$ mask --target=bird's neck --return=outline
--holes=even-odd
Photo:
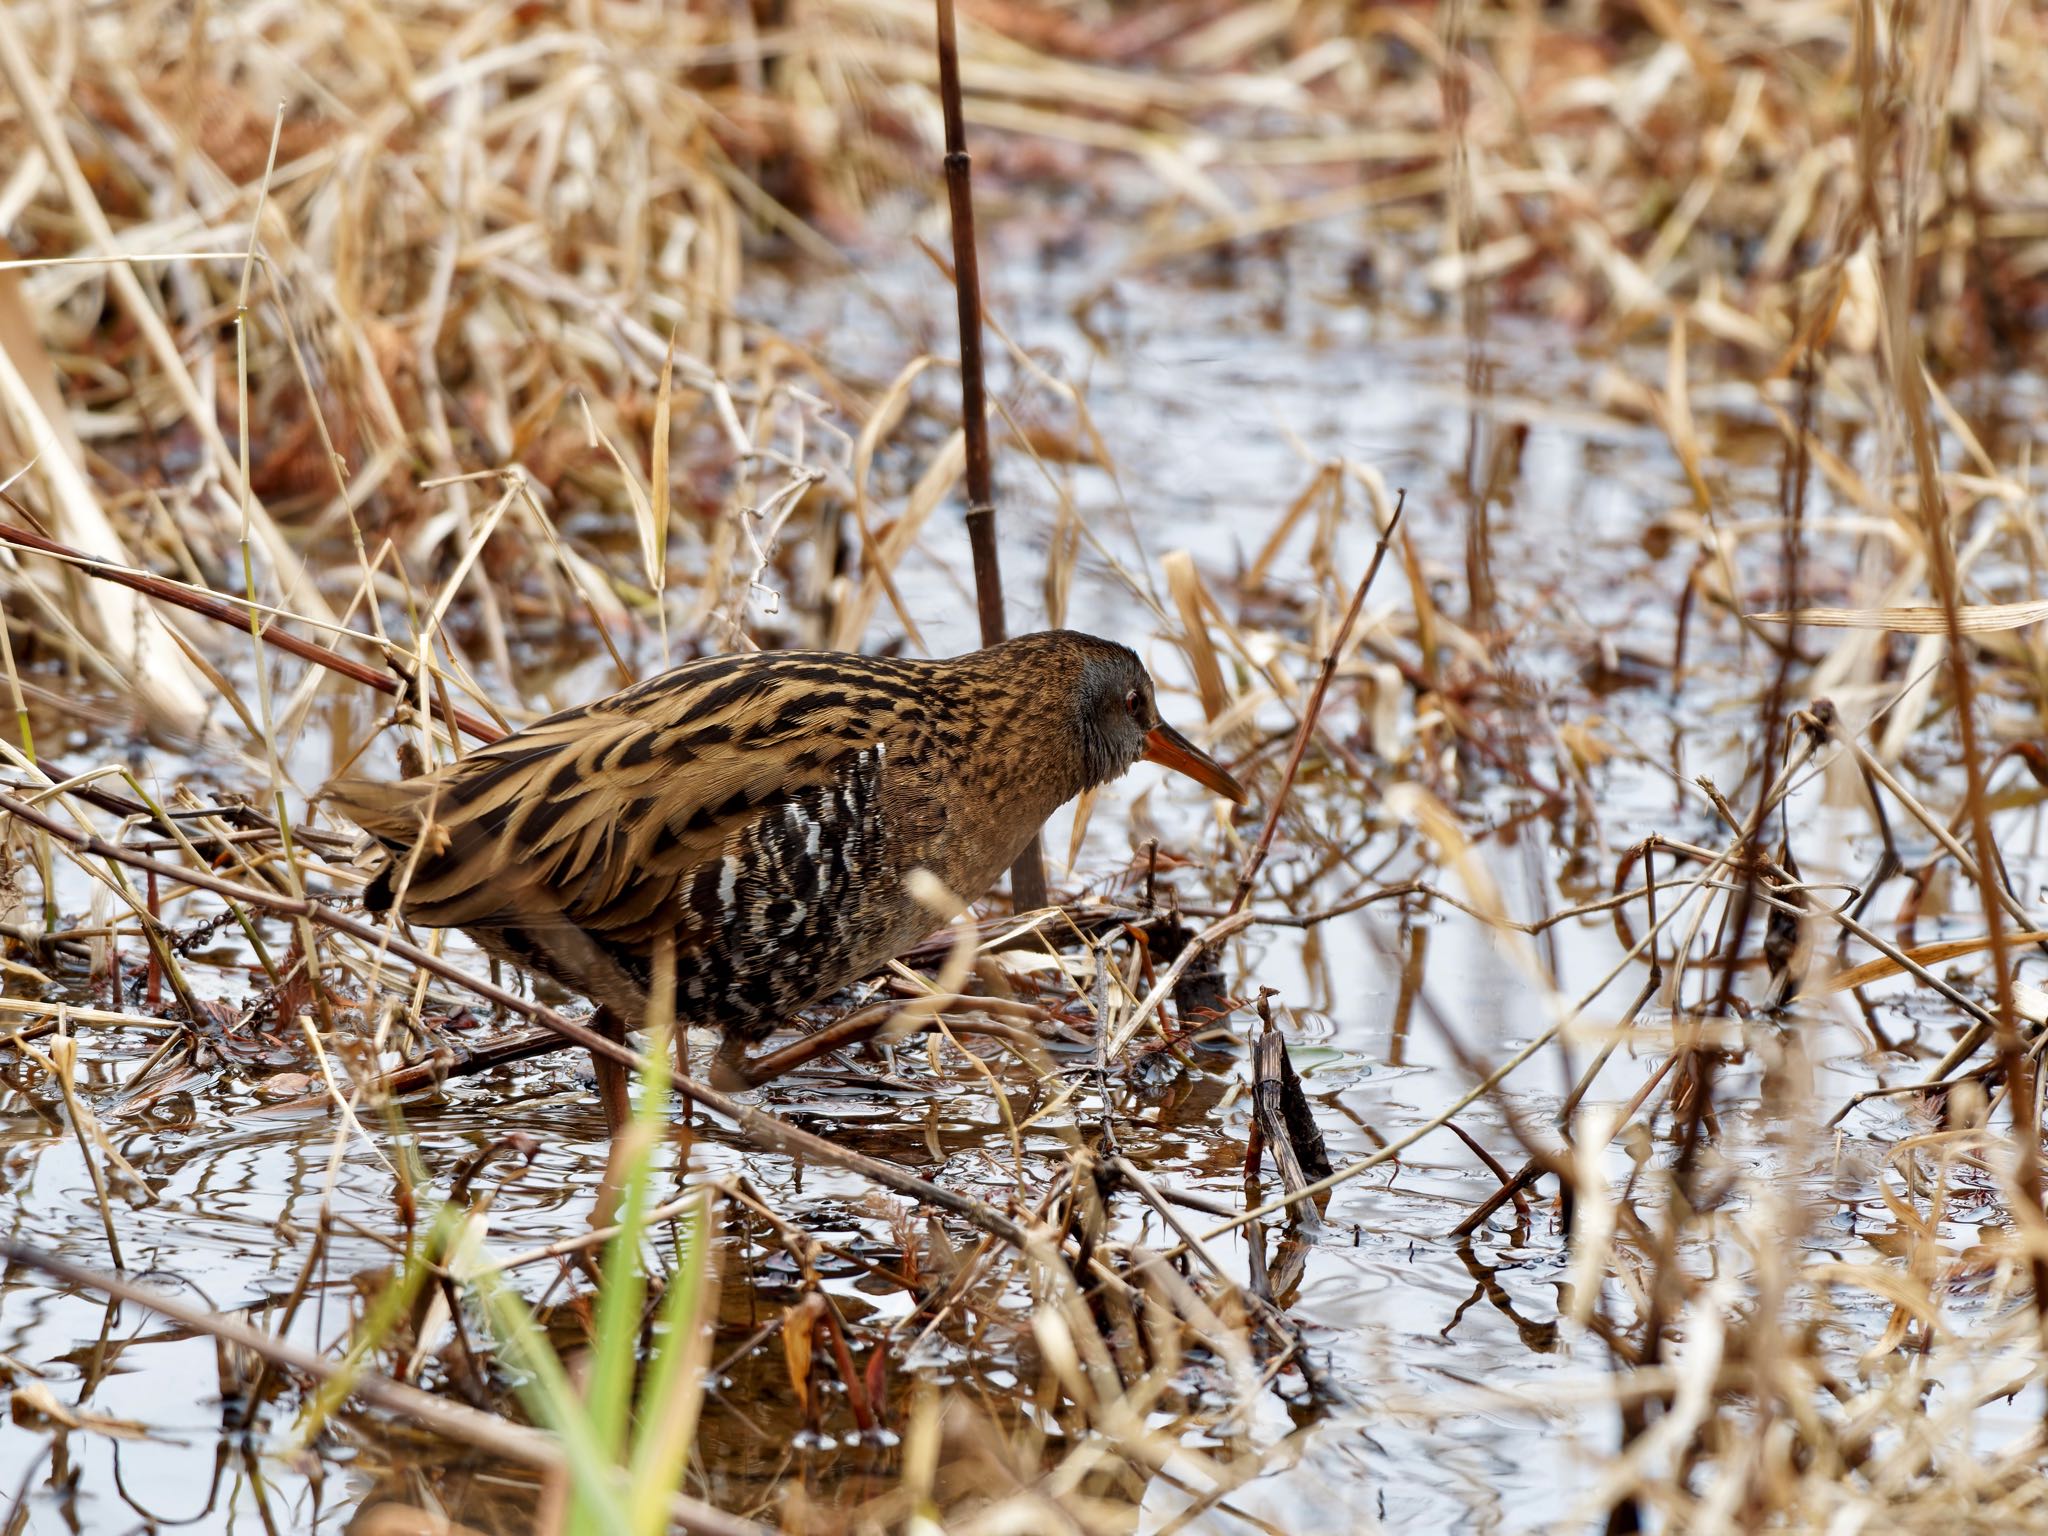
[[[1067,707],[1064,694],[1047,690],[1044,697],[1033,694],[1003,695],[976,720],[983,732],[981,757],[989,799],[1005,807],[1007,815],[1035,829],[1064,804],[1088,787],[1083,749],[1078,736],[1053,711]]]
[[[950,766],[962,790],[971,776],[972,788],[950,802],[949,817],[972,818],[976,825],[953,825],[948,843],[962,854],[962,866],[946,872],[956,889],[980,894],[1014,863],[1050,816],[1089,785],[1081,742],[1061,713],[1070,708],[1071,684],[1049,667],[1003,664],[1004,647],[969,658],[956,686],[952,712],[959,725]],[[993,653],[1000,664],[987,664]]]

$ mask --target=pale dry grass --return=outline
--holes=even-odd
[[[1369,609],[1332,552],[1345,522],[1389,524],[1395,499],[1375,466],[1331,461],[1278,491],[1236,579],[1173,556],[1126,578],[1185,654],[1204,715],[1282,804],[1292,899],[1217,910],[1171,969],[1095,944],[1056,962],[1062,1007],[1098,1032],[1105,1066],[1160,1035],[1178,975],[1259,924],[1317,926],[1380,899],[1453,910],[1493,931],[1543,1015],[1524,1048],[1470,1068],[1458,1100],[1322,1182],[1355,1180],[1487,1101],[1507,1117],[1510,1186],[1569,1185],[1571,1289],[1559,1317],[1586,1362],[1579,1403],[1603,1424],[1573,1528],[2000,1530],[2048,1528],[2040,1427],[1993,1432],[2045,1386],[2035,1073],[2043,1006],[2012,961],[2048,921],[1999,879],[1996,837],[2022,833],[2039,798],[2043,533],[2026,432],[1999,421],[1982,369],[2036,364],[2048,258],[2048,22],[2022,4],[1563,5],[1038,7],[983,0],[964,15],[966,114],[998,202],[1078,174],[1142,267],[1220,260],[1298,230],[1357,245],[1360,292],[1404,308],[1460,307],[1481,406],[1492,316],[1537,315],[1610,357],[1597,408],[1664,433],[1686,495],[1645,515],[1695,556],[1669,686],[1682,697],[1691,645],[1744,656],[1757,680],[1742,785],[1680,785],[1719,839],[1601,850],[1628,925],[1622,957],[1594,989],[1566,991],[1536,939],[1606,901],[1516,920],[1482,837],[1487,787],[1541,767],[1590,822],[1608,741],[1523,707],[1483,531],[1502,449],[1474,413],[1464,612],[1446,611],[1440,563],[1404,529]],[[313,827],[287,840],[299,790],[394,726],[424,756],[452,752],[455,707],[510,723],[548,699],[550,646],[608,645],[618,675],[701,649],[917,635],[896,571],[921,541],[946,539],[964,451],[934,359],[825,359],[744,312],[753,262],[853,267],[870,220],[936,191],[929,13],[911,0],[691,7],[14,5],[0,11],[0,221],[15,260],[0,275],[0,481],[65,543],[227,595],[368,666],[422,682],[425,698],[368,706],[328,669],[273,670],[230,637],[24,554],[0,555],[16,714],[53,659],[171,739],[195,732],[215,695],[210,741],[276,816],[146,815],[144,787],[113,759],[59,789],[10,746],[13,791],[233,876],[226,903],[352,1135],[383,1149],[378,1053],[427,1039],[434,970],[303,920],[292,893],[356,878]],[[1086,1137],[1056,1170],[1027,1165],[1007,1124],[1030,1243],[930,1253],[954,1300],[1036,1365],[1036,1416],[990,1426],[962,1399],[911,1404],[898,1486],[845,1517],[864,1530],[1121,1530],[1151,1477],[1217,1505],[1279,1450],[1188,1445],[1307,1361],[1271,1300],[1228,1276],[1212,1245],[1301,1208],[1315,1185],[1226,1218],[1177,1210],[1132,1168],[1115,1199],[1174,1233],[1174,1264],[1106,1220]],[[1862,984],[1904,974],[1955,1022],[1918,1130],[1847,1174],[1798,1029]],[[1952,877],[1980,932],[1930,946],[1799,877],[1769,812],[1814,773],[1925,851],[1898,909]],[[62,929],[51,869],[74,856],[95,894],[74,942],[142,933],[170,1004],[203,1010],[206,979],[158,931],[158,899],[119,863],[15,819],[11,930]],[[23,1031],[24,1058],[58,1084],[108,1210],[126,1177],[70,1066]],[[1108,462],[1080,391],[1025,364],[1018,368],[1057,430],[1011,432],[1008,454],[1067,441]],[[1298,879],[1343,868],[1331,803],[1399,842],[1413,883]],[[1585,1064],[1554,1125],[1528,1125],[1497,1090],[1566,1041]],[[1897,1224],[1884,1257],[1833,1258],[1823,1245],[1835,1189],[1881,1197]],[[1724,450],[1759,428],[1786,456],[1778,507],[1743,503]],[[787,1344],[791,1390],[804,1399],[836,1340],[819,1294]],[[1560,1414],[1563,1400],[1475,1390],[1375,1410]],[[1732,985],[1745,945],[1789,973],[1789,1013]],[[1233,831],[1204,854],[1219,903],[1264,858]],[[1047,593],[1110,551],[1096,529],[1067,520]],[[1603,1098],[1598,1077],[1621,1049],[1659,1063],[1629,1100]],[[801,1226],[736,1185],[720,1195],[802,1253]],[[1767,1066],[1755,1102],[1715,1097],[1738,1052]],[[43,1033],[163,1018],[66,1007]],[[1310,581],[1263,593],[1302,541]],[[781,1513],[791,1529],[836,1527],[799,1498]],[[166,890],[177,923],[218,909]],[[1974,1238],[1943,1227],[1966,1192]],[[1645,1150],[1624,1182],[1606,1148]]]

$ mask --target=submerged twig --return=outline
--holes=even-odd
[[[352,1395],[454,1441],[544,1471],[566,1471],[568,1462],[560,1443],[553,1435],[444,1399],[369,1370],[356,1369],[155,1287],[104,1274],[17,1239],[0,1237],[0,1259],[44,1272],[65,1284],[142,1307],[200,1335],[230,1344],[273,1364],[323,1382],[337,1381],[346,1369]],[[699,1536],[769,1536],[768,1528],[679,1493],[669,1503],[668,1514],[676,1525]]]

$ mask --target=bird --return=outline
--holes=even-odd
[[[1239,805],[1247,796],[1235,777],[1160,716],[1152,677],[1129,647],[1074,630],[1034,632],[945,660],[792,650],[707,656],[531,724],[431,772],[394,782],[340,778],[319,794],[369,835],[365,908],[419,927],[462,929],[491,955],[550,978],[596,1004],[599,1031],[622,1040],[627,1021],[643,1023],[657,963],[669,964],[677,1019],[723,1032],[711,1075],[720,1087],[751,1087],[764,1080],[747,1049],[797,1013],[868,974],[939,926],[933,910],[912,891],[922,868],[965,903],[984,895],[1062,804],[1150,760]],[[627,1111],[624,1071],[600,1058],[599,1091],[614,1129]]]

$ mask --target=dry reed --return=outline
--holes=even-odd
[[[1115,468],[1085,391],[1015,342],[998,446],[1055,487],[1049,603],[1066,604],[1078,561],[1110,573],[1184,660],[1209,725],[1268,797],[1266,825],[1207,828],[1020,934],[993,920],[895,977],[935,1086],[988,1104],[974,1193],[816,1137],[700,1090],[686,1136],[810,1154],[880,1182],[853,1242],[833,1212],[726,1174],[709,1179],[731,1253],[712,1383],[745,1379],[793,1436],[902,1442],[878,1479],[717,1501],[790,1530],[1123,1531],[1172,1489],[1168,1531],[1250,1518],[1239,1496],[1304,1452],[1315,1431],[1507,1414],[1555,1426],[1583,1456],[1550,1521],[1562,1529],[2048,1529],[2040,1418],[1997,1411],[2048,1386],[2048,1240],[2039,1191],[2040,905],[2024,873],[2041,792],[2043,532],[2027,428],[2005,420],[2000,370],[2032,389],[2048,259],[2048,22],[1992,0],[1640,7],[1224,5],[1095,8],[963,4],[961,76],[985,185],[1022,204],[1077,165],[1092,218],[1128,226],[1121,270],[1181,277],[1299,240],[1340,252],[1357,298],[1410,313],[1461,306],[1467,411],[1454,544],[1399,528],[1384,468],[1329,456],[1259,509],[1236,575],[1164,552],[1165,592],[1062,490],[1061,458]],[[0,749],[0,986],[8,1092],[69,1127],[112,1261],[148,1173],[125,1164],[110,1128],[177,1093],[206,1093],[242,1022],[291,1044],[273,1093],[337,1106],[323,1214],[351,1141],[388,1170],[398,1253],[444,1197],[487,1239],[486,1164],[424,1167],[391,1072],[460,1073],[464,999],[561,1017],[483,981],[473,957],[408,946],[327,909],[360,879],[301,792],[346,763],[440,758],[541,708],[700,650],[920,636],[910,561],[947,541],[968,445],[932,357],[823,355],[753,305],[763,262],[858,285],[864,233],[936,193],[937,73],[921,3],[472,8],[384,1],[337,11],[16,4],[1,11],[0,483],[75,560],[23,539],[0,553],[6,668],[19,742]],[[1390,909],[1483,934],[1536,1020],[1497,1050],[1406,966],[1397,1012],[1430,1021],[1462,1086],[1328,1173],[1224,1203],[1146,1166],[1132,1086],[1192,1051],[1228,976],[1247,997],[1279,940],[1298,934],[1313,987],[1324,933]],[[1501,1253],[1551,1236],[1573,1373],[1543,1390],[1371,1380],[1326,1366],[1292,1308],[1305,1266],[1373,1174],[1449,1133],[1494,1187],[1441,1224],[1497,1307]],[[1672,497],[1642,520],[1685,571],[1670,629],[1616,637],[1496,558],[1530,424],[1494,393],[1502,316],[1541,322],[1603,360],[1586,412],[1662,438]],[[431,1259],[444,1302],[356,1345],[507,1414],[506,1373],[459,1285],[538,1272],[545,1323],[574,1335],[609,1219],[587,1238]],[[1604,679],[1647,674],[1680,716],[1711,674],[1725,743],[1653,762],[1530,664],[1569,653]],[[1522,913],[1495,833],[1532,805],[1578,841],[1585,869]],[[376,1376],[378,1405],[568,1477],[555,1444]],[[1871,1089],[1823,1100],[1811,1041],[1846,1022],[1868,1033]],[[116,1089],[78,1073],[82,1042],[130,1026],[165,1036]],[[1622,771],[1668,773],[1675,809],[1655,824],[1600,800]],[[334,1368],[287,1349],[288,1307],[248,1411]],[[1370,607],[1340,534],[1370,524],[1400,560]],[[922,1363],[947,1350],[998,1358],[1014,1390],[938,1385]],[[121,756],[132,717],[192,782],[170,797]],[[1595,981],[1569,980],[1551,940],[1614,925]],[[92,577],[93,561],[155,573],[154,602]],[[1262,1437],[1247,1428],[1278,1395],[1311,1427]],[[217,1000],[232,965],[261,980],[241,1019]],[[1806,823],[1822,804],[1857,826],[1846,853]],[[1838,1212],[1882,1211],[1883,1240],[1847,1242]],[[15,1410],[78,1434],[40,1382]],[[1753,494],[1759,442],[1782,467],[1775,508]],[[772,1316],[733,1277],[773,1262]],[[848,1315],[852,1275],[896,1310]],[[1052,1054],[1075,1031],[1094,1043],[1084,1069]],[[208,947],[232,923],[255,963]]]

